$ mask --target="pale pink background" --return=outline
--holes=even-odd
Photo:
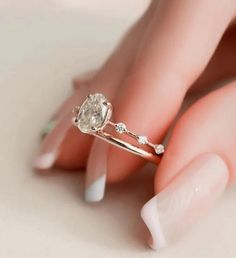
[[[150,178],[132,183],[128,182],[108,188],[106,199],[100,205],[90,206],[84,203],[82,198],[84,178],[81,174],[58,173],[47,177],[37,176],[31,170],[30,163],[37,146],[36,140],[40,129],[61,101],[69,94],[71,78],[76,74],[98,66],[112,49],[116,41],[129,25],[144,9],[149,1],[139,0],[112,1],[104,0],[97,1],[65,0],[37,1],[1,0],[0,5],[0,115],[1,119],[0,136],[0,164],[1,168],[0,191],[0,257],[9,258],[23,258],[108,257],[120,258],[127,257],[192,258],[221,257],[234,258],[236,253],[235,237],[236,223],[235,190],[229,190],[209,216],[181,241],[176,246],[166,249],[159,254],[146,248],[143,224],[139,216],[140,207],[150,198],[151,190],[146,190],[150,185]]]

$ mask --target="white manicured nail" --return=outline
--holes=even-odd
[[[92,183],[86,188],[85,195],[85,200],[88,202],[98,202],[102,200],[104,196],[105,188],[106,179],[106,175],[105,174],[99,178]]]
[[[95,139],[91,149],[88,161],[87,169],[86,174],[86,182],[85,197],[85,201],[90,202],[97,202],[103,199],[105,190],[106,179],[107,167],[107,154],[109,146],[108,144],[98,139]]]
[[[175,242],[209,209],[212,207],[224,191],[228,181],[228,170],[224,161],[216,154],[207,153],[201,155],[190,162],[170,184],[162,191],[145,204],[141,211],[141,215],[149,230],[152,236],[151,247],[154,249],[159,249]]]
[[[44,153],[46,154],[39,155],[39,156],[35,158],[33,165],[33,167],[37,168],[38,169],[45,170],[53,166],[54,163],[57,155],[54,153]]]

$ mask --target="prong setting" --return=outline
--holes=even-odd
[[[78,115],[80,110],[80,106],[75,106],[72,111],[72,112],[74,115]]]
[[[107,106],[112,110],[112,104],[110,102],[106,102]]]
[[[95,132],[98,130],[96,127],[91,127],[91,129],[94,133]]]
[[[78,118],[77,117],[73,117],[72,119],[72,123],[76,126],[78,126]]]

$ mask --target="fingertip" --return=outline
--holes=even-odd
[[[94,139],[90,152],[87,164],[86,175],[85,191],[84,195],[85,201],[90,202],[98,202],[102,200],[104,196],[105,192],[106,179],[107,173],[107,154],[109,146],[109,144],[98,139]]]
[[[34,167],[37,171],[41,171],[40,172],[49,170],[54,164],[57,156],[55,153],[45,153],[36,157],[33,162],[33,169]]]
[[[152,236],[152,243],[151,247],[155,249],[159,249],[166,246],[166,245],[173,244],[181,238],[192,227],[196,224],[200,218],[210,210],[226,189],[229,177],[229,171],[225,161],[222,157],[215,153],[201,153],[188,162],[182,167],[180,168],[180,172],[164,189],[145,204],[141,211],[141,215]]]

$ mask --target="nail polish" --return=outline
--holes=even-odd
[[[107,166],[107,154],[109,146],[108,144],[98,139],[95,139],[91,149],[87,167],[86,176],[85,201],[90,202],[97,202],[102,200],[104,196],[106,180]]]
[[[106,176],[104,173],[102,176],[101,176],[86,187],[85,196],[85,201],[88,202],[98,202],[102,200],[103,199],[105,190]]]
[[[193,225],[214,205],[226,188],[228,180],[228,170],[224,161],[216,154],[207,153],[201,155],[190,162],[170,184],[162,191],[145,204],[141,211],[141,215],[149,230],[152,236],[151,247],[154,249],[159,249],[168,245],[176,242],[180,237],[186,233],[189,228]]]
[[[54,164],[55,158],[58,155],[55,153],[47,153],[43,154],[35,158],[34,163],[34,167],[40,169],[44,170],[50,168]]]

